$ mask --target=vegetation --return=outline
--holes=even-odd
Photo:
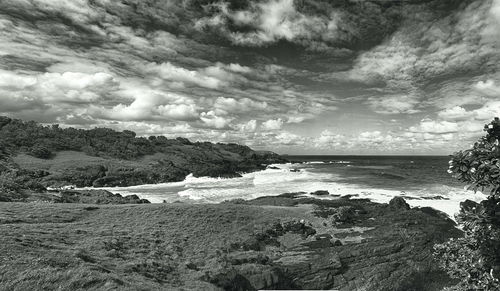
[[[455,153],[451,159],[449,172],[456,178],[468,184],[471,189],[475,190],[490,191],[487,199],[478,204],[471,201],[461,202],[461,212],[456,216],[458,223],[462,226],[465,236],[462,238],[451,240],[435,247],[436,255],[440,260],[442,265],[452,277],[460,280],[459,284],[451,290],[500,290],[500,159],[500,120],[496,118],[485,126],[486,135],[473,145],[471,149],[466,150]]]
[[[0,201],[26,201],[26,191],[42,191],[47,187],[58,187],[67,185],[103,187],[124,186],[181,181],[190,173],[197,177],[201,176],[220,177],[237,177],[241,173],[264,169],[267,164],[286,161],[276,154],[269,152],[257,152],[243,145],[202,142],[192,142],[185,138],[169,139],[163,136],[137,137],[135,133],[127,130],[120,132],[105,128],[96,128],[88,130],[71,128],[62,128],[57,125],[44,126],[32,121],[24,121],[0,116]]]
[[[132,159],[151,154],[163,152],[170,146],[179,145],[190,145],[197,147],[209,149],[214,145],[208,142],[199,142],[193,143],[185,138],[168,139],[163,136],[137,137],[135,132],[127,130],[120,132],[107,128],[96,128],[89,130],[71,128],[62,128],[56,124],[48,126],[44,126],[32,121],[26,121],[0,116],[0,135],[3,137],[0,141],[0,152],[7,150],[12,150],[18,152],[25,152],[39,158],[48,159],[52,157],[54,152],[71,150],[74,151],[82,151],[92,156],[111,157],[122,159]],[[253,151],[248,147],[235,144],[228,144],[223,146],[232,151],[242,153],[249,153]]]

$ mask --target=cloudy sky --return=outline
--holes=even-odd
[[[292,154],[445,154],[470,145],[480,135],[484,123],[500,114],[500,0],[239,0],[227,1],[198,0],[2,0],[0,4],[0,115],[81,128],[107,127],[132,130],[141,135],[185,136],[189,139],[241,143],[256,148]]]

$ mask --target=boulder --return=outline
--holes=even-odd
[[[315,191],[310,193],[310,194],[318,196],[325,196],[330,194],[329,191],[325,190],[319,190]]]
[[[394,210],[409,210],[410,208],[409,204],[406,202],[404,198],[398,196],[393,198],[392,198],[389,203],[389,207]]]
[[[353,220],[356,214],[355,209],[351,206],[342,206],[335,208],[333,213],[332,216],[332,222],[335,224],[340,224],[350,222]]]

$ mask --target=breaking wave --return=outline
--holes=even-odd
[[[321,196],[321,199],[336,199],[340,196],[351,195],[355,198],[366,198],[375,202],[386,203],[396,196],[404,196],[411,206],[429,206],[445,212],[451,216],[459,210],[459,203],[467,198],[476,201],[484,199],[485,195],[456,187],[436,184],[422,185],[418,188],[396,190],[390,187],[385,188],[380,186],[372,187],[368,185],[352,183],[341,174],[318,168],[326,166],[313,163],[295,164],[285,164],[273,165],[265,170],[245,174],[237,178],[219,178],[187,176],[183,181],[177,182],[126,187],[100,188],[124,195],[135,194],[154,203],[168,202],[207,203],[216,203],[232,199],[252,199],[263,196],[273,196],[293,192],[304,192],[304,196],[310,196],[311,192],[318,190],[326,190],[330,192],[331,196]]]

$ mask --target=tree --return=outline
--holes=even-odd
[[[50,159],[53,155],[53,154],[47,147],[39,145],[35,145],[37,146],[32,147],[29,153],[31,155],[38,158],[43,159]]]
[[[461,181],[466,183],[471,190],[490,191],[487,199],[479,203],[468,200],[460,204],[461,208],[460,212],[456,217],[457,221],[464,231],[464,238],[453,239],[443,244],[435,246],[435,254],[441,265],[452,277],[460,280],[459,284],[450,289],[455,290],[500,290],[500,159],[500,118],[495,118],[492,122],[486,124],[484,130],[488,133],[476,142],[471,149],[460,151],[452,155],[448,172]]]

